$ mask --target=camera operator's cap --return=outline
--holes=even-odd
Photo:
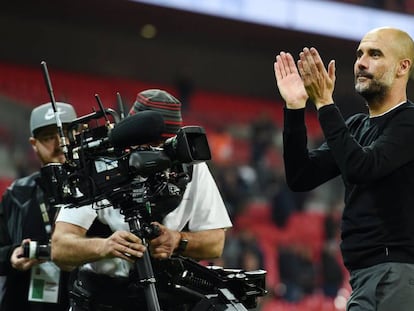
[[[52,104],[50,102],[41,105],[33,109],[31,113],[30,122],[30,129],[32,136],[36,130],[43,127],[51,125],[56,124],[55,114],[53,108]],[[75,110],[72,105],[66,103],[60,102],[56,102],[56,108],[59,115],[62,123],[69,123],[76,119],[77,117]]]
[[[168,138],[176,135],[178,131],[182,126],[181,104],[179,100],[170,94],[165,91],[158,89],[149,89],[138,93],[136,100],[130,110],[128,115],[133,115],[141,111],[150,110],[156,111],[162,114],[166,128],[166,132],[161,136],[164,138]]]

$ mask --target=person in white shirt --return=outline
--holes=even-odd
[[[218,258],[222,254],[225,238],[225,232],[232,224],[218,189],[206,163],[193,164],[191,181],[187,185],[179,205],[157,223],[160,231],[158,236],[150,240],[148,250],[139,237],[132,233],[119,208],[110,207],[98,208],[93,205],[76,208],[62,208],[57,218],[52,240],[52,260],[62,267],[78,267],[81,282],[75,282],[75,286],[81,283],[88,294],[92,304],[73,301],[71,310],[104,310],[109,307],[113,310],[144,310],[142,300],[129,297],[135,295],[130,292],[130,277],[134,261],[143,257],[144,252],[149,251],[153,260],[169,259],[175,253],[198,260]],[[166,127],[166,132],[163,138],[174,136],[182,125],[181,108],[180,102],[170,94],[162,90],[150,89],[139,93],[129,115],[145,110],[159,111],[163,116]]]

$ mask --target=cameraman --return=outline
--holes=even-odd
[[[67,310],[69,304],[67,295],[68,273],[62,271],[48,259],[50,252],[49,246],[53,222],[55,217],[56,209],[47,205],[43,197],[43,193],[38,180],[40,173],[37,172],[29,176],[18,179],[5,191],[0,206],[0,275],[5,276],[5,293],[0,307],[0,311],[13,311],[17,310],[34,311],[60,311]],[[31,113],[30,122],[31,137],[29,141],[42,166],[51,163],[63,163],[66,159],[60,147],[60,142],[53,109],[51,103],[47,103],[34,108]],[[57,102],[56,107],[63,125],[64,126],[77,118],[74,108],[69,104]],[[31,247],[30,251],[42,250],[43,258],[28,258],[29,254],[24,254],[23,244]],[[46,247],[36,248],[35,242]],[[48,275],[54,275],[50,279]]]
[[[58,264],[75,267],[80,266],[77,280],[74,284],[74,298],[71,302],[72,310],[120,310],[125,311],[134,310],[146,310],[142,292],[133,290],[136,279],[130,275],[134,273],[131,268],[136,259],[140,259],[147,250],[140,238],[129,231],[129,227],[119,209],[108,207],[99,209],[93,206],[84,206],[77,208],[64,208],[60,210],[52,238],[52,250],[53,260]],[[187,185],[182,199],[178,206],[157,223],[160,229],[159,235],[150,241],[149,250],[153,260],[169,259],[175,252],[197,260],[215,258],[221,256],[225,239],[225,229],[232,226],[230,219],[218,189],[206,163],[193,164],[191,181]],[[153,110],[162,113],[166,127],[166,132],[158,141],[163,142],[166,138],[174,136],[182,125],[181,104],[175,97],[162,90],[151,89],[139,93],[129,115],[146,110]]]

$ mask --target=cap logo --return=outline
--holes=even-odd
[[[46,121],[47,120],[51,120],[55,116],[54,112],[52,108],[49,108],[46,113],[44,117]],[[64,111],[60,108],[57,109],[58,114],[61,114],[59,115],[66,113],[65,111]]]

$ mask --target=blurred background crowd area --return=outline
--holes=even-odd
[[[218,185],[234,225],[228,233],[223,258],[204,263],[249,270],[262,269],[267,271],[266,279],[268,295],[260,299],[257,310],[272,311],[336,311],[345,310],[345,303],[349,294],[348,275],[343,266],[339,250],[339,230],[343,201],[343,188],[340,180],[336,179],[308,193],[293,193],[286,187],[282,155],[283,101],[277,92],[273,72],[274,56],[282,49],[296,54],[305,46],[316,45],[324,59],[337,59],[337,82],[334,99],[345,116],[365,109],[363,101],[354,94],[352,69],[357,41],[295,30],[248,23],[125,0],[88,0],[81,3],[42,0],[35,3],[6,3],[0,14],[0,35],[4,44],[0,50],[0,192],[4,191],[14,179],[38,170],[38,162],[28,142],[30,110],[34,107],[50,100],[39,62],[47,62],[56,100],[73,103],[80,117],[99,108],[95,97],[97,93],[104,106],[120,111],[116,93],[120,93],[126,112],[131,106],[138,92],[150,88],[162,88],[182,101],[184,125],[199,125],[205,128],[213,158],[208,164]],[[338,1],[395,12],[413,13],[412,1],[344,1]],[[306,122],[309,134],[309,148],[319,145],[323,138],[314,109],[309,105]],[[320,12],[309,12],[310,19],[315,17]],[[414,99],[412,86],[408,97]]]

